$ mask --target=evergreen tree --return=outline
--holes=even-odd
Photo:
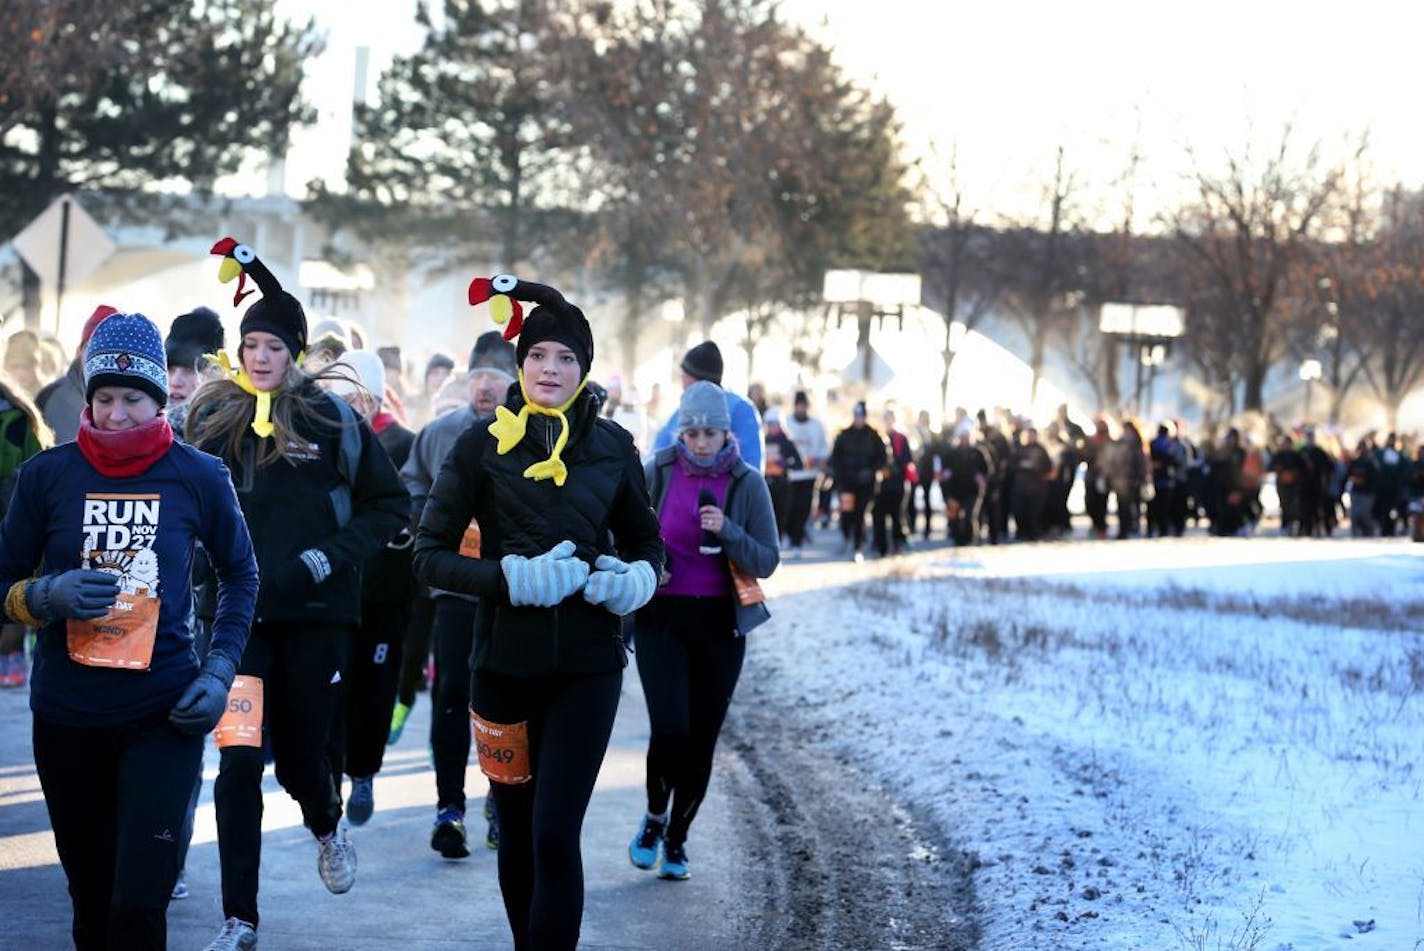
[[[282,155],[291,125],[304,116],[299,92],[302,62],[320,48],[310,24],[298,27],[278,19],[274,0],[127,0],[107,3],[9,0],[3,20],[3,52],[20,51],[20,59],[6,58],[3,68],[4,111],[0,115],[0,236],[11,237],[55,198],[64,192],[101,190],[111,195],[136,195],[174,188],[209,189],[218,176],[235,171],[252,151]],[[26,274],[26,314],[38,313],[37,280]]]

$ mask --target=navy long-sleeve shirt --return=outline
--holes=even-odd
[[[121,479],[100,474],[72,442],[35,455],[20,470],[13,502],[0,528],[0,591],[36,574],[56,574],[82,566],[120,573],[124,590],[146,596],[156,590],[159,602],[155,640],[149,670],[136,670],[84,665],[70,658],[66,621],[56,620],[39,630],[31,686],[31,707],[38,718],[68,726],[123,725],[171,708],[199,670],[190,624],[192,562],[197,541],[206,549],[220,584],[211,649],[239,661],[246,643],[259,584],[252,544],[226,467],[216,458],[177,441],[147,471]]]

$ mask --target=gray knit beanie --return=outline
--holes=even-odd
[[[699,428],[730,430],[731,424],[726,395],[718,385],[701,379],[685,389],[682,395],[679,408],[678,435],[690,429]]]

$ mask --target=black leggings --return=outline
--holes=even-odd
[[[672,808],[666,838],[672,844],[683,844],[709,784],[716,743],[742,668],[746,641],[735,633],[735,611],[729,597],[658,597],[638,617],[636,661],[648,708],[651,730],[647,759],[648,812],[657,816]]]
[[[402,651],[397,700],[407,707],[413,706],[422,675],[431,650],[434,600],[424,589],[412,602],[410,622]]]
[[[853,551],[859,551],[864,543],[865,514],[876,488],[873,484],[857,487],[852,490],[842,490],[841,495],[842,499],[849,493],[853,498],[853,507],[849,510],[842,508],[839,515],[842,540],[850,543]]]
[[[276,779],[300,806],[306,826],[318,837],[335,832],[343,812],[328,760],[328,737],[338,697],[336,675],[343,667],[351,629],[346,625],[293,621],[254,624],[240,667],[240,674],[263,678],[263,729],[273,755]],[[231,745],[222,751],[214,792],[225,917],[236,917],[257,926],[257,902],[261,848],[263,749]]]
[[[436,660],[435,682],[432,686],[431,742],[437,784],[437,808],[455,807],[463,812],[466,808],[465,783],[471,743],[470,710],[470,661],[478,603],[441,595],[435,599],[434,621],[432,628]]]
[[[410,613],[409,604],[366,604],[362,605],[362,621],[353,638],[349,662],[340,686],[340,715],[333,720],[330,743],[334,782],[340,787],[342,773],[355,777],[371,777],[381,770],[399,678],[402,647]]]
[[[61,726],[35,718],[33,726],[33,755],[72,901],[72,935],[77,951],[117,949],[162,949],[166,947],[166,911],[179,870],[179,849],[186,807],[201,763],[203,737],[178,733],[168,722],[165,712],[128,726],[84,728]]]
[[[584,817],[611,734],[622,682],[622,669],[601,673],[540,678],[513,678],[476,670],[471,677],[471,707],[485,719],[498,723],[528,722],[532,780],[520,785],[492,784],[492,793],[501,824],[498,864],[500,886],[516,950],[530,949],[575,949],[579,938],[584,896],[580,835]]]
[[[785,529],[792,546],[800,547],[805,543],[808,523],[810,518],[816,483],[816,479],[789,480],[789,493],[787,517]]]

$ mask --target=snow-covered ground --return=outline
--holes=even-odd
[[[776,698],[824,722],[842,751],[937,818],[952,845],[971,856],[985,948],[1418,949],[1424,940],[1424,548],[1401,540],[1307,540],[1260,538],[1061,543],[947,550],[870,563],[789,563],[767,584],[775,617],[752,635],[748,663],[761,666]]]

